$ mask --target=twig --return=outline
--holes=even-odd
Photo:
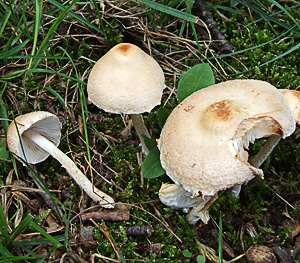
[[[105,236],[109,241],[115,252],[117,256],[119,261],[118,262],[122,263],[123,261],[120,255],[120,253],[116,243],[111,239],[109,230],[107,226],[103,223],[102,222],[102,227],[97,224],[93,219],[90,219],[91,222],[94,223],[94,224]]]
[[[228,243],[223,240],[222,243],[222,249],[226,252],[229,257],[233,258],[235,257],[234,252],[234,250],[230,247]],[[219,235],[218,230],[214,229],[211,232],[212,236],[216,242],[219,242]]]
[[[116,221],[129,221],[130,217],[130,207],[126,206],[127,205],[119,204],[117,203],[114,209],[111,210],[99,211],[92,212],[80,214],[81,220],[83,221],[92,220],[90,219],[97,221],[105,220]]]
[[[215,39],[220,41],[221,45],[221,54],[226,54],[235,52],[234,51],[234,46],[230,44],[223,34],[220,31],[215,20],[214,19],[212,13],[207,9],[202,0],[196,0],[195,2],[196,6],[200,12],[200,14],[205,22],[212,35]]]
[[[118,263],[120,261],[110,258],[106,257],[100,254],[92,254],[91,257],[91,262],[94,263],[95,257],[96,257],[107,260]]]

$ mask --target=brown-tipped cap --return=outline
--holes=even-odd
[[[169,177],[176,183],[195,196],[202,195],[213,195],[217,192],[237,184],[242,184],[252,179],[255,175],[262,176],[262,170],[255,168],[248,163],[248,154],[244,149],[257,138],[265,137],[275,134],[285,137],[290,135],[295,129],[295,122],[291,111],[283,95],[277,89],[267,82],[255,80],[236,80],[223,82],[195,92],[176,107],[168,118],[162,131],[159,146],[161,153],[161,162]]]
[[[61,124],[57,117],[49,112],[41,111],[36,111],[38,112],[33,112],[16,117],[15,120],[17,125],[17,129],[14,121],[10,123],[7,133],[7,143],[10,151],[28,162],[33,164],[41,162],[46,159],[49,155],[49,153],[42,149],[33,142],[29,140],[26,136],[23,136],[27,130],[32,129],[45,137],[57,146],[59,145],[61,133],[60,132],[61,128]],[[22,140],[22,144],[20,143],[19,136],[20,136]],[[26,158],[24,156],[23,151],[24,151]]]
[[[88,81],[87,89],[89,99],[98,107],[108,112],[115,113],[137,114],[145,112],[150,112],[155,106],[160,104],[162,93],[164,86],[164,75],[162,70],[158,63],[151,57],[135,45],[126,43],[122,43],[117,45],[111,49],[102,57],[97,62],[92,69]]]

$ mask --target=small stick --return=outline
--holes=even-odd
[[[226,252],[229,257],[233,258],[235,257],[234,252],[234,251],[229,245],[226,241],[223,240],[222,243],[222,247],[225,252]],[[216,242],[219,242],[219,235],[218,230],[214,229],[211,232],[212,235]]]
[[[109,241],[113,248],[117,256],[120,263],[122,263],[123,262],[121,258],[119,250],[115,242],[111,239],[109,230],[107,226],[103,223],[102,222],[102,227],[101,227],[92,219],[89,220],[93,223],[94,223],[94,224],[105,236]]]
[[[129,221],[130,217],[130,207],[126,206],[122,204],[116,204],[114,209],[107,210],[103,211],[97,211],[93,212],[85,213],[80,214],[81,220],[84,221],[91,220],[91,219],[97,222],[102,220],[111,221]]]
[[[215,20],[214,20],[213,16],[209,10],[207,9],[202,0],[196,0],[195,2],[196,6],[200,12],[201,15],[206,23],[208,28],[215,39],[220,41],[221,45],[221,54],[226,54],[235,52],[234,51],[234,46],[230,44],[223,34],[220,31]]]

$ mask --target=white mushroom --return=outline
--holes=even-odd
[[[279,90],[284,96],[293,114],[295,120],[298,125],[300,122],[300,92],[295,90],[279,89]],[[251,166],[252,165],[257,168],[262,164],[273,150],[281,138],[281,137],[277,135],[272,135],[268,140],[261,151],[259,152],[251,162]]]
[[[300,92],[296,90],[280,89],[280,90],[284,96],[288,103],[293,113],[294,117],[295,120],[297,124],[300,124]]]
[[[185,190],[192,199],[197,197],[198,203],[189,211],[188,222],[194,223],[201,218],[206,223],[208,219],[207,208],[213,203],[218,191],[248,182],[255,176],[263,177],[263,171],[253,166],[248,163],[248,154],[245,149],[258,138],[274,136],[273,138],[280,137],[285,138],[295,131],[295,120],[286,100],[280,91],[267,82],[255,80],[233,80],[214,85],[196,92],[187,98],[175,108],[168,118],[163,128],[159,142],[159,146],[161,153],[161,163],[167,174],[177,185]],[[164,191],[160,190],[160,198],[168,206],[168,198],[164,196]],[[265,161],[266,155],[262,154],[261,158]]]
[[[99,202],[100,205],[106,208],[114,208],[114,200],[108,195],[104,193],[92,185],[92,184],[88,179],[77,167],[71,159],[57,148],[60,141],[60,136],[61,124],[56,116],[48,112],[38,111],[18,116],[10,125],[7,132],[7,143],[10,151],[16,154],[16,155],[29,163],[34,164],[44,161],[50,154],[66,169],[69,174],[84,191],[95,201]],[[16,128],[15,121],[18,126]],[[19,139],[20,135],[21,142]]]
[[[148,150],[144,142],[143,135],[150,138],[149,132],[145,126],[141,113],[150,112],[155,106],[160,104],[161,99],[164,86],[164,74],[158,63],[150,56],[133,44],[123,43],[117,45],[111,49],[103,56],[99,59],[92,69],[88,81],[87,89],[89,99],[98,107],[110,113],[121,113],[130,114],[133,123],[141,142],[143,151],[147,154]]]

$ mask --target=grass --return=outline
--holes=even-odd
[[[210,31],[196,18],[200,15],[193,1],[122,1],[85,2],[76,1],[66,2],[51,0],[22,1],[0,0],[0,166],[1,192],[0,220],[1,224],[0,246],[1,260],[6,263],[21,260],[25,262],[57,262],[64,256],[74,255],[88,261],[104,262],[205,262],[219,262],[218,254],[228,261],[232,259],[216,239],[212,238],[212,231],[219,225],[219,240],[233,249],[240,262],[246,262],[243,255],[252,244],[293,248],[295,240],[290,237],[296,225],[286,224],[290,217],[297,223],[300,219],[298,203],[299,197],[299,167],[298,132],[280,143],[264,165],[265,180],[254,179],[242,188],[242,193],[238,199],[231,199],[222,191],[210,211],[211,219],[207,225],[188,226],[184,213],[170,209],[159,202],[158,193],[162,182],[170,182],[166,175],[151,179],[141,177],[141,163],[143,159],[135,131],[122,140],[122,132],[128,123],[128,117],[105,113],[87,101],[86,85],[89,72],[94,63],[114,45],[121,42],[130,42],[138,45],[157,60],[165,71],[166,87],[161,106],[156,108],[148,115],[144,115],[146,124],[154,138],[159,138],[161,127],[167,115],[178,103],[176,95],[179,81],[184,73],[194,65],[208,62],[213,69],[217,82],[228,79],[251,78],[265,80],[279,88],[298,89],[300,81],[299,72],[300,43],[299,8],[300,4],[296,1],[247,1],[247,5],[242,1],[232,1],[233,7],[226,1],[211,1],[210,7],[221,31],[235,48],[234,53],[220,55],[218,41],[210,39]],[[73,219],[94,205],[68,177],[64,170],[51,158],[34,166],[22,166],[6,148],[6,131],[9,123],[18,115],[37,110],[51,111],[60,118],[63,126],[60,149],[68,154],[88,176],[92,176],[98,188],[113,195],[117,201],[130,205],[130,220],[117,222],[100,220],[97,227],[90,221],[83,222]],[[126,235],[125,227],[139,227],[152,224],[154,231],[152,237]],[[80,232],[83,226],[94,226],[93,244],[83,240]],[[251,153],[256,153],[262,142],[258,142],[251,149]],[[157,254],[153,252],[158,243],[162,248]],[[51,235],[47,233],[52,223],[55,227]],[[42,208],[52,209],[45,215]],[[21,187],[10,187],[22,183]]]

